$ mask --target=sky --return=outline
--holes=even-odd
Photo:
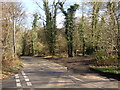
[[[5,1],[9,2],[13,2],[11,1],[16,2],[22,2],[24,9],[26,13],[25,24],[25,28],[30,29],[32,29],[33,15],[33,13],[34,15],[37,11],[38,15],[42,15],[44,17],[41,19],[44,19],[45,15],[43,10],[41,9],[42,7],[43,9],[43,0],[0,0],[1,3],[1,1],[3,2],[7,2]],[[72,5],[75,4],[75,3],[80,5],[80,9],[81,7],[81,3],[87,1],[85,2],[93,1],[91,2],[97,1],[101,1],[101,0],[67,0],[66,1],[64,5],[65,9],[69,8],[71,4]],[[65,18],[63,14],[62,13],[58,13],[60,14],[57,14],[57,26],[58,28],[62,28],[64,23]],[[91,6],[88,6],[88,3],[86,7],[85,5],[83,9],[84,13],[84,14],[87,18],[88,16],[89,14],[90,16],[90,12],[87,11],[91,10]],[[82,16],[82,11],[79,9],[78,9],[75,14],[76,15],[74,16],[78,18]],[[39,23],[42,25],[43,24],[43,20],[40,19],[38,22]],[[52,5],[50,4],[54,1],[52,0],[48,0],[50,5]],[[38,2],[41,7],[41,8],[39,8],[38,5],[34,2]],[[110,0],[102,0],[102,1],[102,2],[106,2]],[[117,1],[117,2],[120,0],[111,0],[113,1]],[[61,1],[65,1],[65,0],[59,0]]]
[[[32,28],[33,14],[37,12],[38,14],[43,16],[44,18],[45,16],[44,11],[38,7],[38,6],[34,0],[26,0],[22,2],[23,4],[23,6],[26,12],[27,17],[26,20],[26,28],[32,29],[30,28]],[[62,28],[63,27],[64,21],[65,19],[63,18],[65,18],[63,14],[62,13],[58,13],[60,14],[57,14],[57,28]],[[71,5],[76,4],[74,3],[81,5],[81,0],[66,0],[65,4],[64,5],[65,9],[69,8],[70,6]],[[78,9],[75,14],[75,17],[81,17],[82,13],[81,15],[82,11]],[[36,0],[40,2],[38,2],[42,9],[43,7],[43,1],[42,0]],[[38,22],[39,23],[42,25],[43,24],[43,20],[40,19]],[[49,5],[51,5],[51,2],[54,0],[47,0],[49,1]],[[86,10],[90,8],[88,7],[83,7],[87,9]],[[57,11],[60,12],[60,10]],[[85,15],[87,15],[86,13]]]
[[[26,28],[32,29],[30,28],[32,28],[33,14],[37,12],[39,14],[45,17],[44,15],[45,15],[43,10],[39,8],[37,4],[36,5],[35,1],[31,0],[32,1],[29,0],[27,0],[23,2],[22,1],[24,9],[26,12],[27,17],[26,20]],[[58,28],[62,28],[63,27],[64,19],[65,18],[63,14],[62,13],[58,13],[60,14],[57,14],[57,26]],[[72,5],[76,3],[79,4],[81,3],[80,0],[66,0],[66,2],[64,6],[66,9],[70,7],[70,5]],[[78,9],[75,15],[76,17],[80,17],[81,15],[80,9],[79,11]],[[42,0],[41,1],[39,0],[39,2],[38,2],[41,7],[42,8],[43,8],[43,4]],[[42,24],[43,22],[44,21],[40,19],[38,22],[38,23]],[[51,2],[53,1],[51,0],[48,1]],[[57,11],[60,12],[60,11],[61,10]],[[52,3],[48,3],[50,4]]]

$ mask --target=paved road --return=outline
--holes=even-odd
[[[29,57],[22,57],[22,59],[25,63],[24,65],[24,69],[14,76],[9,79],[5,80],[3,80],[2,85],[3,83],[3,88],[101,88],[99,89],[108,88],[118,88],[118,81],[114,80],[110,81],[110,80],[104,77],[100,76],[96,74],[87,74],[85,75],[75,74],[67,70],[67,68],[58,64],[52,62],[45,59]],[[10,89],[13,90],[15,89]]]

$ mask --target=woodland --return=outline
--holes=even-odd
[[[2,15],[2,20],[1,18],[2,26],[2,37],[0,40],[2,44],[2,62],[1,60],[2,66],[2,73],[6,75],[8,75],[11,73],[15,73],[23,67],[23,63],[20,59],[21,56],[46,57],[44,56],[59,57],[64,57],[68,58],[79,57],[85,57],[90,56],[94,57],[93,67],[97,68],[102,67],[107,67],[109,72],[114,72],[112,73],[120,74],[120,12],[120,3],[116,2],[84,2],[71,5],[69,7],[65,7],[65,1],[55,0],[52,3],[46,0],[43,0],[43,6],[40,6],[40,2],[35,2],[38,7],[43,10],[45,15],[44,16],[45,18],[37,12],[33,14],[32,29],[28,29],[24,27],[25,19],[26,17],[27,19],[26,13],[22,4],[22,2],[5,2],[1,3],[2,7],[1,11]],[[57,15],[62,12],[65,21],[60,21],[64,24],[62,28],[57,28]],[[80,11],[81,15],[82,16],[76,17],[75,18],[76,11]],[[43,23],[39,23],[39,19],[43,21]]]

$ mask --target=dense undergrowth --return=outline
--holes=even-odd
[[[2,77],[3,79],[15,74],[16,73],[23,67],[23,62],[18,58],[9,58],[9,60],[7,59],[3,59],[2,62]]]
[[[104,72],[118,74],[120,74],[120,69],[118,67],[119,65],[117,56],[113,55],[111,56],[107,54],[104,50],[100,50],[94,53],[94,55],[95,57],[93,61],[95,61],[89,66],[92,68],[99,71]]]

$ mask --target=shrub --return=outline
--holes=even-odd
[[[21,61],[17,58],[10,58],[8,59],[3,59],[2,62],[2,70],[3,74],[10,73],[17,73],[23,66],[23,62]]]
[[[104,51],[106,50],[99,50],[95,52],[94,53],[94,54],[96,58],[96,60],[105,60],[107,55],[108,54]]]
[[[118,62],[117,64],[117,57],[115,56],[107,56],[107,52],[106,54],[105,50],[100,50],[98,51],[97,51],[94,53],[95,57],[95,64],[99,66],[117,66]]]

